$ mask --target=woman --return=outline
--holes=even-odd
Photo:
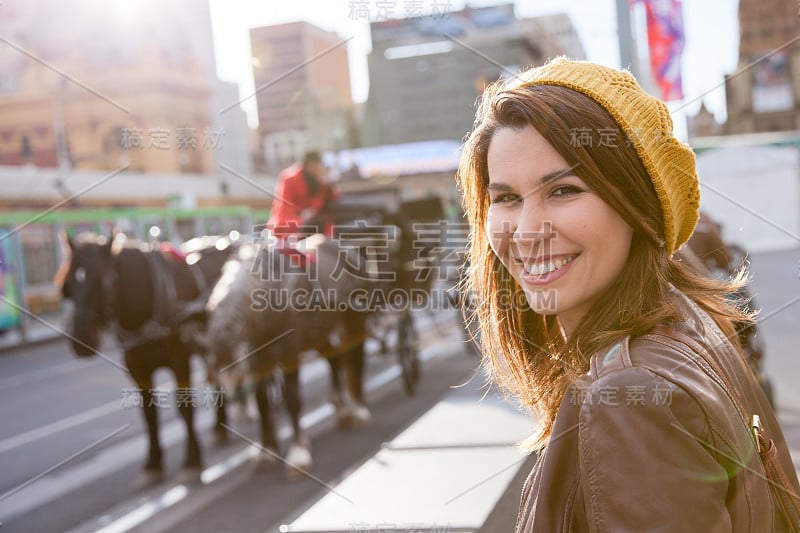
[[[797,527],[797,479],[781,429],[736,344],[732,321],[751,319],[724,297],[743,283],[744,273],[725,283],[703,277],[672,255],[690,236],[698,218],[699,192],[693,152],[674,138],[667,106],[644,92],[629,73],[590,63],[559,58],[485,90],[473,129],[464,146],[458,177],[471,227],[469,286],[476,298],[485,362],[491,376],[515,395],[538,417],[538,430],[526,444],[540,454],[523,492],[517,531],[755,531],[790,531]],[[760,431],[751,428],[754,413],[760,416]]]

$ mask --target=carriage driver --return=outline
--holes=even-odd
[[[308,235],[320,232],[330,236],[332,229],[332,223],[329,217],[323,215],[325,205],[339,197],[339,189],[329,182],[327,170],[322,163],[320,153],[316,151],[307,151],[304,156],[302,164],[296,163],[285,169],[279,174],[271,213],[267,226],[276,237],[288,237],[294,235]]]

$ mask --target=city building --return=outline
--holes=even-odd
[[[240,137],[246,149],[246,137],[229,124],[235,119],[247,120],[239,109],[222,118],[216,103],[218,90],[208,3],[185,0],[165,0],[161,2],[65,2],[42,0],[37,2],[4,4],[0,30],[7,41],[0,52],[0,140],[0,165],[30,165],[68,170],[115,170],[123,167],[138,172],[211,174],[217,171],[215,160],[222,151],[236,152],[232,148]],[[77,11],[86,15],[75,17]]]
[[[334,33],[325,31],[306,22],[295,22],[251,29],[250,34],[259,125],[259,135],[265,168],[260,170],[272,173],[299,159],[306,150],[338,150],[353,147],[353,111],[346,41]]]
[[[687,117],[687,131],[689,140],[699,137],[703,137],[716,136],[722,134],[722,125],[716,119],[713,113],[709,111],[704,102],[701,102],[701,107],[695,115]]]
[[[238,83],[232,82],[225,82],[216,80],[214,85],[215,89],[211,103],[211,116],[214,130],[220,133],[221,137],[218,141],[218,145],[214,152],[216,163],[220,168],[219,174],[223,176],[230,174],[230,169],[246,176],[251,174],[253,170],[253,159],[250,148],[251,143],[250,138],[253,131],[247,124],[247,114],[237,104],[241,99]]]
[[[737,71],[726,76],[727,120],[724,133],[731,134],[795,130],[800,129],[800,45],[796,38],[800,32],[800,18],[798,14],[798,3],[794,0],[740,0],[739,9],[740,43]]]
[[[371,24],[372,50],[368,57],[370,89],[365,116],[375,122],[375,126],[365,127],[364,132],[376,132],[362,139],[365,145],[378,145],[441,139],[462,139],[472,126],[476,99],[487,84],[501,77],[513,75],[524,68],[543,64],[547,59],[564,54],[576,59],[586,58],[577,34],[568,16],[563,14],[526,19],[516,19],[512,4],[481,8],[466,8],[461,11],[399,20],[378,21]]]

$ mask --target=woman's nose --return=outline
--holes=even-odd
[[[531,208],[523,209],[520,213],[515,225],[512,238],[517,244],[533,244],[542,240],[552,237],[554,233],[552,222],[547,216],[544,210],[535,208],[532,205]]]

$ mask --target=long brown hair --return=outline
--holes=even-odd
[[[746,320],[750,318],[725,297],[745,282],[744,271],[727,283],[709,279],[676,258],[669,257],[663,244],[664,226],[661,204],[645,167],[613,118],[594,100],[568,88],[553,86],[506,87],[500,81],[486,89],[479,106],[473,130],[465,142],[457,177],[471,229],[468,257],[470,265],[466,283],[477,301],[474,318],[479,322],[484,366],[491,377],[539,417],[539,428],[527,443],[532,449],[546,444],[568,385],[588,370],[590,355],[629,336],[641,335],[658,324],[681,319],[681,308],[673,287],[707,310],[729,338],[735,338],[732,320]],[[501,128],[521,129],[532,125],[574,169],[575,173],[634,229],[630,253],[619,277],[593,304],[580,325],[565,339],[555,316],[535,313],[527,304],[513,305],[509,303],[524,301],[521,289],[491,249],[485,227],[489,205],[487,152],[494,133]]]

